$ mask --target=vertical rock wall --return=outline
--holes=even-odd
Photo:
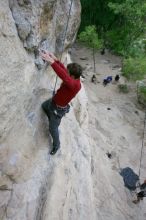
[[[99,220],[145,220],[145,202],[136,205],[132,203],[130,193],[124,186],[123,181],[118,172],[118,157],[120,154],[120,161],[123,167],[125,166],[138,167],[141,138],[141,133],[139,129],[143,120],[143,116],[142,112],[137,110],[135,115],[135,107],[133,103],[126,104],[129,102],[128,98],[120,100],[118,94],[113,98],[114,93],[110,93],[110,87],[106,88],[99,84],[96,88],[87,80],[86,90],[90,98],[88,101],[83,87],[78,95],[71,104],[71,110],[63,119],[59,129],[61,144],[61,148],[54,157],[47,154],[51,147],[51,141],[48,129],[48,121],[41,109],[41,103],[52,96],[52,92],[55,81],[55,75],[51,68],[42,61],[39,56],[38,49],[48,49],[60,56],[62,49],[62,44],[71,1],[67,0],[0,0],[0,114],[0,220]],[[80,4],[79,0],[73,0],[73,2],[65,44],[65,52],[63,55],[63,59],[66,63],[69,58],[66,54],[68,49],[72,44],[76,36],[80,21]],[[109,160],[106,155],[106,151],[113,151],[113,159]],[[77,50],[75,59],[78,61],[80,57],[79,51]],[[103,62],[97,57],[99,70]],[[91,51],[88,53],[87,49],[82,52],[90,57]],[[107,106],[110,102],[111,111],[107,112]],[[120,106],[115,104],[114,98],[119,101]],[[88,112],[91,116],[88,124]],[[90,80],[90,74],[88,70],[87,76]],[[145,167],[143,163],[143,172],[144,174]],[[107,66],[104,73],[107,74]],[[108,98],[103,99],[104,96]]]
[[[0,94],[1,98],[0,107],[0,219],[22,220],[23,219],[41,219],[43,208],[46,198],[46,189],[52,185],[48,183],[48,179],[53,171],[48,155],[48,151],[50,144],[48,141],[48,125],[45,117],[40,108],[42,102],[51,96],[55,78],[55,76],[50,67],[46,67],[38,54],[38,49],[46,49],[56,53],[57,56],[63,51],[62,42],[67,21],[70,5],[70,1],[66,0],[4,0],[0,0],[0,67]],[[80,2],[75,0],[72,6],[71,15],[65,43],[65,50],[67,53],[67,48],[71,45],[75,38],[80,22]]]

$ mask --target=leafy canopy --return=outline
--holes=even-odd
[[[124,74],[127,78],[134,79],[139,79],[143,78],[146,73],[146,64],[145,66],[146,55],[146,0],[85,0],[81,0],[82,10],[81,26],[80,27],[79,33],[84,32],[80,37],[80,40],[83,40],[93,46],[95,40],[97,43],[97,48],[102,43],[104,47],[109,48],[117,54],[124,56],[123,67]],[[85,29],[86,26],[91,26],[96,25],[97,36],[95,37],[91,30]]]
[[[96,33],[96,28],[93,24],[92,26],[89,26],[85,27],[85,31],[82,31],[79,35],[79,41],[84,43],[86,45],[92,48],[98,49],[102,47],[102,39],[101,41],[98,37],[97,31]]]

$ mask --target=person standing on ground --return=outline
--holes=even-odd
[[[62,118],[65,114],[69,112],[70,107],[69,102],[74,98],[81,88],[80,77],[82,74],[82,68],[79,64],[75,63],[71,63],[67,65],[67,68],[51,53],[45,51],[41,51],[40,54],[43,60],[48,62],[49,63],[56,73],[62,80],[63,81],[60,87],[52,98],[42,103],[42,107],[49,120],[49,130],[53,140],[53,147],[50,153],[52,155],[54,155],[60,147],[59,133],[58,128],[60,124]]]
[[[91,79],[91,82],[96,84],[97,80],[96,76],[95,75],[94,73]]]

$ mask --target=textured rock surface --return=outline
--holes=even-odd
[[[118,83],[114,82],[105,87],[102,84],[104,78],[112,74],[113,78],[117,75],[115,74],[120,74],[120,70],[118,66],[120,62],[119,58],[107,53],[104,56],[99,53],[95,53],[96,67],[96,71],[95,74],[99,83],[91,83],[91,78],[93,74],[93,61],[92,51],[86,48],[76,46],[75,53],[73,49],[72,54],[75,62],[79,60],[84,69],[84,77],[85,75],[84,85],[88,98],[88,105],[89,123],[88,127],[90,136],[91,164],[92,192],[94,197],[95,213],[95,219],[104,220],[128,220],[132,219],[137,220],[146,220],[146,212],[145,208],[146,204],[146,198],[140,203],[136,205],[132,203],[133,195],[124,185],[123,180],[119,174],[119,168],[131,167],[137,174],[139,173],[141,152],[144,123],[145,114],[137,103],[136,90],[136,86],[132,83],[128,82],[129,92],[127,95],[118,92]],[[140,181],[143,182],[145,178],[146,162],[145,158],[146,152],[146,135],[143,144],[142,157],[140,173]],[[125,83],[125,80],[121,75],[119,83]],[[89,61],[80,59],[86,55]],[[107,156],[107,152],[111,153],[111,160]],[[112,69],[116,64],[118,68]]]
[[[52,184],[51,174],[54,168],[54,161],[50,162],[48,156],[48,131],[46,118],[40,108],[42,102],[47,98],[51,97],[52,89],[55,79],[55,75],[48,66],[46,71],[43,66],[42,72],[37,70],[35,63],[37,56],[36,52],[38,48],[48,49],[57,53],[61,50],[61,42],[67,19],[70,3],[69,1],[45,0],[38,1],[24,0],[14,0],[6,1],[0,0],[0,52],[0,91],[1,96],[0,109],[0,196],[0,219],[22,220],[25,219],[41,219],[43,208],[46,198],[46,192]],[[80,2],[76,0],[73,4],[68,32],[67,33],[67,39],[65,43],[65,48],[71,44],[75,37],[80,21]]]
[[[137,157],[140,151],[141,137],[141,131],[140,127],[143,119],[143,112],[137,109],[138,115],[133,112],[135,106],[130,99],[126,99],[121,95],[121,101],[115,102],[120,98],[115,95],[114,86],[112,90],[108,90],[108,96],[105,92],[105,88],[101,85],[97,88],[89,83],[85,83],[87,94],[91,99],[88,100],[83,87],[76,99],[71,103],[72,107],[69,113],[63,119],[60,127],[61,149],[52,157],[48,156],[48,151],[51,147],[48,128],[48,122],[40,107],[42,102],[51,96],[53,87],[55,80],[55,76],[50,67],[45,67],[43,62],[39,59],[37,49],[42,48],[51,50],[59,55],[62,50],[62,42],[70,4],[69,0],[0,0],[1,5],[0,10],[0,94],[1,101],[0,104],[0,220],[98,220],[128,220],[132,219],[137,220],[145,220],[146,215],[145,210],[145,203],[136,206],[131,202],[129,192],[124,189],[123,182],[116,169],[118,168],[117,158],[121,155],[120,160],[120,164],[131,165],[136,169],[139,164]],[[66,51],[69,46],[74,41],[80,20],[80,4],[78,0],[74,0],[71,13],[71,17],[65,45]],[[113,158],[110,162],[106,155],[107,150],[112,151]],[[112,112],[107,113],[107,106],[112,103]],[[144,178],[145,163],[142,163],[142,173]],[[85,50],[82,55],[84,56],[92,53]],[[68,61],[69,57],[64,54],[64,60]],[[103,64],[99,61],[98,66],[99,70]],[[110,73],[111,69],[107,68],[105,74]],[[115,100],[110,99],[114,93]],[[77,61],[80,55],[75,54]],[[36,62],[40,70],[36,67],[35,62]]]

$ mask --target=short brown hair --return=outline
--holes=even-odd
[[[67,65],[67,70],[69,71],[70,75],[72,75],[76,78],[74,79],[79,79],[82,74],[82,68],[79,64],[75,63],[71,63]]]

